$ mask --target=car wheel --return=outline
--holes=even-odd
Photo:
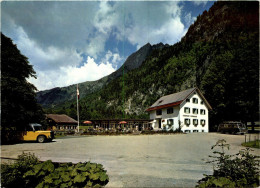
[[[37,140],[40,144],[41,143],[45,142],[45,136],[38,136]]]

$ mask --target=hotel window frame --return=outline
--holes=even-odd
[[[193,108],[192,111],[192,113],[197,115],[198,113],[198,109],[197,108]]]
[[[200,125],[205,126],[206,122],[206,120],[205,119],[201,119],[200,121]],[[203,122],[205,123],[202,123]]]
[[[198,98],[194,98],[196,97],[192,98],[192,103],[197,104],[198,104]]]
[[[198,126],[198,119],[193,119],[193,124],[194,126]],[[196,123],[195,124],[195,122],[196,122]]]
[[[184,107],[184,113],[189,114],[190,114],[190,108],[188,107]],[[186,111],[187,109],[188,111],[189,112]]]
[[[184,120],[184,124],[187,126],[191,125],[190,124],[190,119],[189,118],[185,118]]]
[[[204,109],[200,109],[200,113],[201,115],[205,115],[206,114],[206,110]]]
[[[167,125],[172,125],[170,126],[174,125],[174,119],[167,119]]]
[[[158,116],[162,115],[162,109],[158,109],[157,111],[156,109],[156,115]]]
[[[167,114],[173,114],[174,112],[174,108],[172,107],[167,109]]]

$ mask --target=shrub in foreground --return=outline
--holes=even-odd
[[[15,163],[10,165],[6,164],[1,166],[2,184],[3,187],[15,187],[15,185],[19,185],[19,187],[35,187],[39,188],[44,187],[101,187],[107,184],[109,180],[109,178],[106,172],[101,164],[87,162],[74,164],[70,163],[66,163],[62,164],[58,163],[54,163],[49,160],[44,162],[40,162],[34,155],[26,154],[22,154],[27,156],[25,161],[20,159]],[[28,160],[29,158],[33,158],[32,162]]]
[[[208,156],[215,159],[207,163],[214,163],[214,168],[213,175],[204,175],[205,177],[198,181],[198,185],[196,187],[259,187],[259,163],[258,156],[253,156],[255,155],[250,154],[250,149],[248,148],[240,151],[236,154],[232,155],[225,154],[225,149],[229,149],[229,144],[226,144],[226,140],[220,140],[211,148],[213,149],[216,147],[220,148],[220,150],[214,151],[215,156]]]

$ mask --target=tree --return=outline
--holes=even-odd
[[[1,39],[2,43],[1,50],[2,59],[1,66],[1,87],[2,109],[2,115],[1,124],[2,130],[6,130],[6,128],[18,129],[22,129],[30,123],[35,122],[39,123],[44,120],[43,110],[36,100],[36,92],[37,90],[35,86],[27,81],[28,77],[32,77],[36,78],[36,74],[32,66],[28,63],[28,58],[21,54],[17,47],[13,44],[12,40],[1,33]]]

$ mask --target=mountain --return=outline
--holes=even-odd
[[[161,49],[170,45],[161,43],[152,46],[150,43],[148,43],[142,47],[136,52],[130,55],[126,60],[122,66],[116,71],[107,76],[104,77],[96,81],[87,81],[79,84],[81,98],[87,95],[99,90],[109,83],[111,81],[118,77],[119,77],[123,74],[123,70],[125,74],[126,73],[131,70],[138,68],[146,58],[150,55],[153,50]],[[59,87],[48,90],[41,91],[37,93],[37,100],[44,108],[54,107],[65,102],[75,100],[76,96],[76,84],[73,85],[65,87]]]
[[[115,78],[99,90],[87,95],[80,100],[80,120],[104,118],[150,118],[145,110],[159,98],[166,95],[193,87],[198,87],[202,92],[213,108],[210,114],[210,130],[214,130],[215,125],[224,120],[240,120],[246,122],[250,121],[253,122],[259,120],[259,7],[259,2],[217,1],[208,11],[204,11],[190,27],[181,41],[171,46],[163,47],[153,50],[146,58],[138,68],[129,71],[123,76],[119,76]],[[65,113],[72,117],[76,117],[76,103],[73,101],[46,110],[46,112],[53,113]]]

